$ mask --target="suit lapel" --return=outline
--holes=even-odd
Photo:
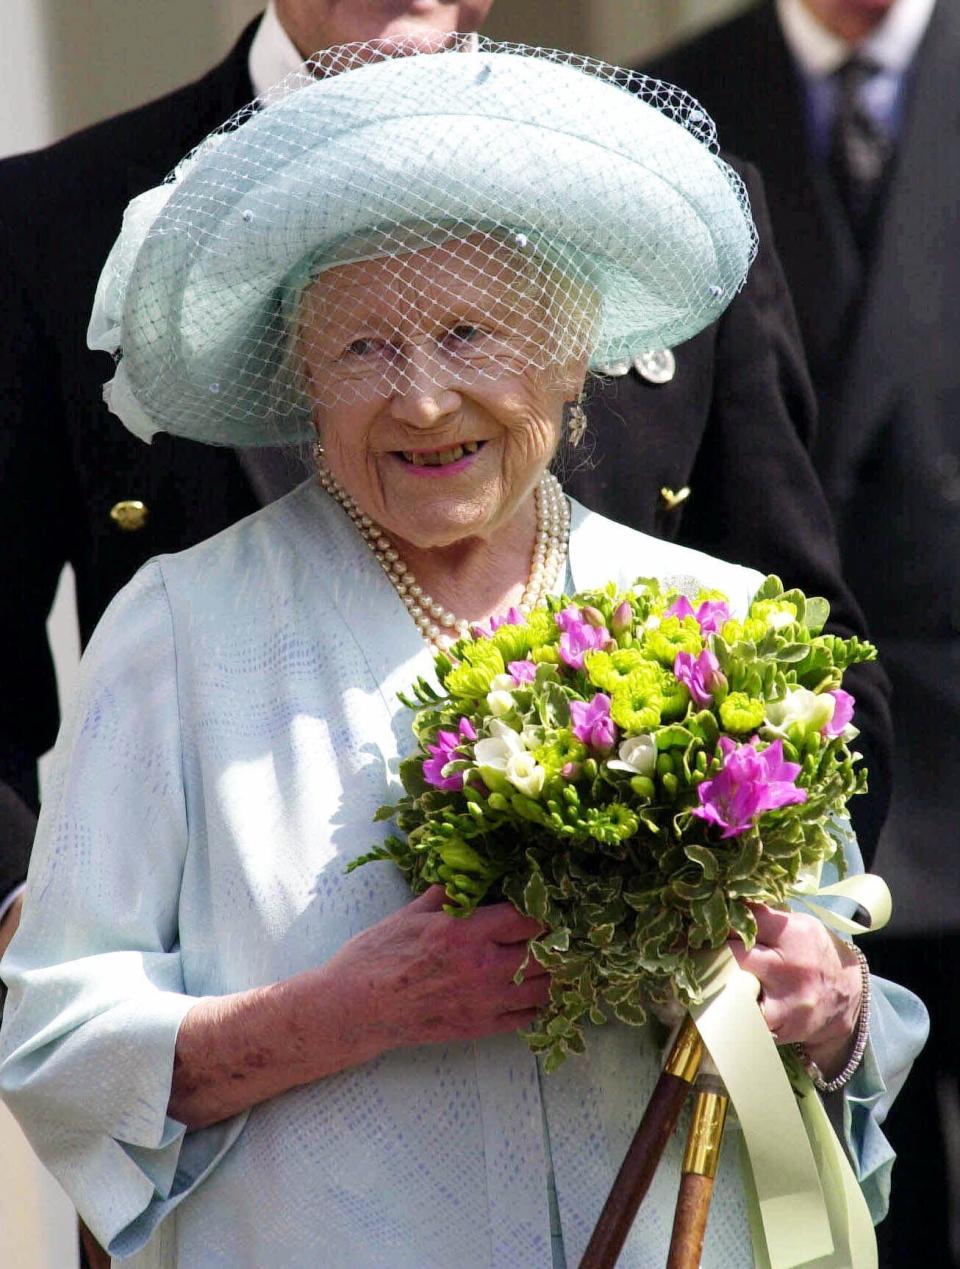
[[[960,202],[960,167],[955,160],[960,140],[960,94],[956,91],[960,60],[960,10],[949,0],[940,0],[912,68],[902,128],[860,309],[861,317],[843,373],[827,400],[820,440],[824,471],[836,481],[840,473],[854,473],[878,430],[886,423],[906,392],[912,397],[937,394],[938,381],[956,378],[942,334],[955,328],[953,308],[960,280],[955,219]],[[922,381],[912,368],[924,367]]]
[[[260,21],[259,17],[250,23],[226,58],[193,85],[190,95],[185,97],[181,128],[172,135],[161,139],[153,153],[140,156],[127,169],[127,197],[128,201],[161,183],[185,155],[206,136],[249,103],[254,94],[249,74],[248,63],[250,45]],[[297,451],[268,447],[264,452],[236,449],[235,454],[258,502],[265,505],[288,492],[310,474],[309,466]]]
[[[248,69],[249,49],[260,20],[259,16],[249,24],[224,60],[192,85],[189,98],[185,96],[181,127],[172,135],[158,139],[154,152],[139,156],[127,169],[127,188],[128,200],[161,183],[183,157],[209,133],[250,102],[253,92]]]

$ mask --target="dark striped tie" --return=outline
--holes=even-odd
[[[829,165],[855,235],[862,248],[868,244],[875,219],[883,177],[892,153],[892,145],[889,137],[868,112],[863,103],[863,88],[881,68],[867,59],[854,54],[835,74],[838,90],[836,111],[832,133]]]

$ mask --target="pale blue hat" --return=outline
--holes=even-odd
[[[323,78],[313,64],[201,144],[163,184],[132,203],[100,281],[89,333],[89,344],[121,356],[106,398],[129,428],[146,439],[158,430],[218,444],[253,445],[305,440],[313,433],[301,376],[290,373],[291,320],[305,284],[334,265],[419,251],[450,239],[490,240],[502,265],[504,250],[514,250],[522,268],[559,271],[567,281],[564,293],[591,297],[578,310],[589,331],[572,331],[571,340],[586,341],[593,368],[685,341],[716,319],[742,285],[757,244],[743,183],[717,155],[713,125],[695,101],[667,85],[574,55],[478,41],[475,36],[443,51],[387,57],[365,45],[323,54]],[[570,353],[561,340],[540,340],[543,359],[561,362]]]

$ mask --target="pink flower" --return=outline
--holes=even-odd
[[[801,769],[800,764],[784,762],[782,740],[777,740],[762,752],[758,748],[759,741],[756,736],[747,744],[738,745],[728,737],[721,737],[719,743],[724,763],[716,776],[701,783],[698,788],[699,807],[694,808],[692,814],[723,829],[721,836],[727,838],[739,835],[748,830],[764,812],[806,801],[807,791],[796,787],[794,782]]]
[[[727,681],[720,672],[718,660],[712,652],[705,650],[695,658],[692,653],[682,651],[677,654],[674,664],[674,672],[676,679],[687,687],[695,704],[701,708],[712,704],[714,692]]]
[[[571,668],[582,669],[585,652],[603,649],[613,641],[609,632],[604,625],[597,625],[585,619],[581,611],[571,606],[554,615],[556,623],[562,632],[559,641],[560,658]]]
[[[633,622],[633,611],[630,603],[623,600],[613,613],[611,621],[611,627],[614,635],[620,635],[625,633],[630,630]]]
[[[444,791],[458,791],[463,789],[463,774],[458,772],[446,777],[442,774],[444,767],[461,756],[460,746],[463,741],[475,741],[477,737],[476,730],[467,718],[461,717],[457,733],[447,730],[438,731],[435,742],[426,746],[432,756],[424,761],[423,766],[424,779],[433,786]]]
[[[617,728],[610,716],[610,697],[603,693],[597,693],[590,703],[574,701],[570,704],[572,729],[575,736],[594,750],[601,753],[608,753],[612,749],[617,737]]]
[[[537,668],[536,663],[530,660],[519,660],[508,663],[507,669],[518,686],[534,682]]]
[[[833,715],[830,721],[821,728],[821,734],[829,740],[840,736],[853,717],[855,698],[849,693],[842,689],[837,689],[827,694],[834,698],[835,703]]]
[[[725,601],[703,601],[695,610],[686,596],[682,596],[665,611],[665,616],[675,616],[682,619],[691,615],[698,622],[704,634],[718,633],[730,618],[729,609]]]
[[[522,613],[515,607],[511,607],[506,614],[500,614],[492,616],[487,623],[476,623],[472,625],[471,631],[475,638],[490,638],[499,627],[507,624],[516,625],[524,624],[525,619]]]

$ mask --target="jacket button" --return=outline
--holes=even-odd
[[[112,507],[109,513],[111,519],[123,532],[132,532],[142,530],[148,520],[149,512],[147,506],[140,500],[121,500]]]

